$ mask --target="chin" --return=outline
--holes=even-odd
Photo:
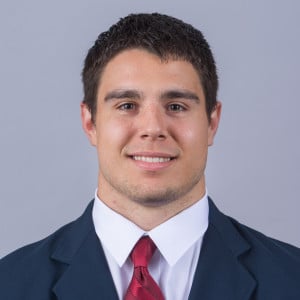
[[[149,207],[159,207],[170,203],[177,200],[180,196],[177,191],[172,190],[167,191],[152,193],[145,194],[145,193],[141,194],[137,193],[135,195],[131,195],[130,198],[134,201],[144,206]]]

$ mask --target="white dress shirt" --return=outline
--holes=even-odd
[[[129,256],[137,241],[144,235],[149,235],[156,245],[157,249],[154,254],[148,268],[151,275],[161,288],[166,300],[181,300],[188,299],[198,260],[200,253],[203,237],[208,227],[208,215],[209,211],[207,194],[192,206],[151,230],[146,232],[133,223],[104,204],[97,196],[97,190],[96,192],[92,215],[95,228],[97,234],[103,247],[104,251],[112,276],[119,298],[123,299],[132,277],[133,271],[133,265]]]

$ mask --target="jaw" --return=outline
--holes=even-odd
[[[114,187],[110,186],[103,182],[104,178],[100,178],[99,182],[98,193],[99,198],[109,207],[113,210],[126,218],[144,230],[149,231],[192,205],[204,196],[205,192],[205,187],[204,176],[200,182],[193,187],[190,191],[176,190],[172,187],[167,188],[160,186],[155,189],[155,184],[149,185],[136,185],[135,187],[131,187],[130,194],[125,195],[123,191],[119,191]]]

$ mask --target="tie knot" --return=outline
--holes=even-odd
[[[155,251],[156,247],[153,241],[147,236],[145,236],[140,239],[136,244],[131,254],[131,258],[134,265],[134,267],[147,267],[149,262],[151,259]]]

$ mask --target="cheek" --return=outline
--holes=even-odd
[[[206,148],[208,144],[208,135],[207,126],[204,126],[204,124],[191,124],[191,125],[181,129],[181,138],[183,142],[187,147],[191,147],[191,150],[199,151],[199,147],[204,148]]]
[[[99,154],[104,150],[107,156],[114,153],[122,151],[122,149],[128,141],[130,134],[130,126],[127,125],[126,122],[122,122],[117,120],[111,121],[113,120],[104,119],[98,127],[98,150]]]

